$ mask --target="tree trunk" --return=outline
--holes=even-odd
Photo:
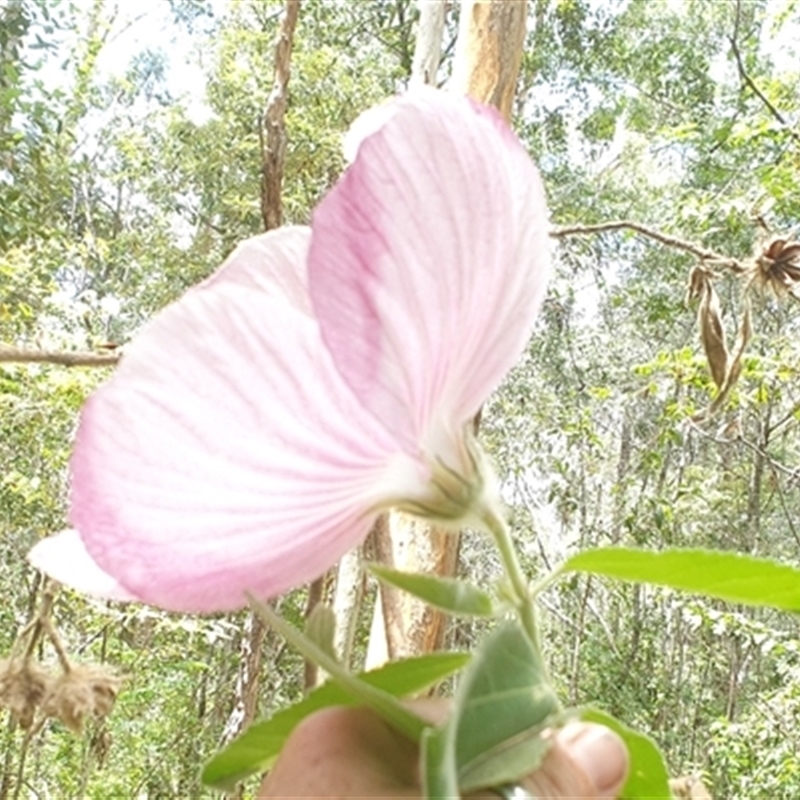
[[[264,229],[268,231],[282,226],[282,183],[287,139],[284,119],[287,99],[287,89],[290,73],[290,63],[294,34],[299,12],[300,0],[286,0],[286,9],[275,50],[275,71],[273,87],[268,99],[261,124],[262,167],[261,182],[261,207]]]
[[[440,529],[408,515],[394,512],[382,518],[382,524],[375,526],[373,543],[377,560],[394,568],[409,571],[451,576],[455,574],[458,560],[459,534]],[[378,651],[384,660],[392,660],[440,649],[443,643],[446,626],[445,615],[408,594],[388,585],[381,585],[379,594],[380,602],[376,608],[383,618],[383,645],[371,642],[370,667],[377,666]]]
[[[360,548],[356,548],[345,555],[341,560],[337,568],[333,605],[333,609],[336,625],[334,636],[334,649],[342,664],[350,667],[354,637],[363,595],[364,577],[361,563],[362,559]]]
[[[441,45],[447,8],[447,4],[442,0],[420,0],[420,15],[410,83],[414,85],[427,84],[436,85],[441,53]]]
[[[460,22],[453,73],[453,87],[488,105],[494,106],[510,121],[517,80],[521,63],[526,27],[527,1],[510,2],[506,0],[462,0]]]

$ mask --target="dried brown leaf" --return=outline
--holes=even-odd
[[[690,272],[686,289],[685,302],[687,305],[693,300],[702,297],[703,287],[710,277],[707,269],[701,265],[696,265]]]
[[[744,355],[748,344],[752,336],[752,322],[750,304],[745,299],[737,338],[726,376],[717,396],[707,410],[706,418],[713,416],[722,407],[739,378],[742,371]]]
[[[708,362],[712,378],[717,387],[721,388],[728,372],[729,353],[727,348],[725,332],[723,327],[721,307],[718,296],[710,279],[706,278],[703,284],[701,298],[698,308],[698,323],[700,328],[701,338]]]
[[[736,342],[726,378],[725,383],[725,388],[729,389],[737,382],[741,374],[743,362],[743,358],[747,347],[752,337],[752,322],[750,304],[745,301],[743,311]]]

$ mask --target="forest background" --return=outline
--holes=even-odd
[[[738,381],[713,415],[703,414],[718,391],[698,334],[697,313],[686,294],[689,275],[704,250],[744,264],[774,236],[790,238],[800,224],[800,60],[800,1],[789,0],[532,0],[513,123],[542,170],[552,211],[557,271],[527,355],[484,411],[481,434],[495,461],[528,569],[549,568],[579,547],[608,544],[706,546],[798,562],[800,551],[798,468],[800,421],[798,307],[789,292],[751,291],[752,329]],[[110,0],[5,0],[0,6],[0,343],[16,348],[113,354],[154,312],[214,269],[238,241],[261,230],[261,121],[273,83],[274,49],[284,5],[256,0],[163,0],[137,8]],[[794,617],[577,575],[545,596],[546,652],[567,704],[593,702],[652,735],[664,750],[672,774],[701,771],[720,798],[800,797],[800,644]],[[116,665],[127,677],[112,715],[76,736],[54,721],[27,738],[9,715],[2,729],[0,797],[203,797],[198,772],[230,729],[248,634],[246,615],[209,618],[171,616],[146,608],[94,602],[66,592],[57,599],[55,621],[72,654]],[[411,72],[418,8],[413,0],[306,0],[296,30],[286,113],[284,221],[302,223],[342,170],[341,136],[358,112],[405,88]],[[65,526],[66,462],[80,404],[108,369],[11,362],[0,363],[0,653],[7,653],[38,602],[42,584],[24,557],[35,540]],[[260,715],[303,695],[303,661],[269,633],[259,643]],[[732,342],[743,321],[743,277],[721,261],[713,271],[720,321]],[[489,547],[467,534],[461,545],[460,572],[487,582],[499,571]],[[366,587],[352,658],[364,659],[374,588]],[[459,10],[454,3],[447,17],[439,81],[449,76]],[[129,54],[120,44],[135,27],[150,24],[159,33]],[[282,599],[282,613],[300,623],[308,594],[301,590]],[[459,622],[448,629],[449,645],[474,643],[478,628]]]

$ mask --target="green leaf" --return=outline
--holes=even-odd
[[[459,685],[450,717],[437,731],[426,738],[424,782],[428,796],[437,796],[441,772],[446,776],[455,769],[459,791],[463,792],[513,781],[537,768],[550,745],[540,735],[543,728],[563,723],[564,716],[538,653],[518,621],[509,621],[498,627],[481,643]]]
[[[586,572],[630,581],[650,583],[739,603],[796,611],[800,610],[800,570],[775,561],[731,553],[697,549],[669,549],[657,552],[612,547],[585,551],[573,556],[560,568],[559,572]]]
[[[208,762],[202,774],[203,783],[228,792],[240,781],[271,766],[292,731],[303,719],[319,709],[331,706],[356,706],[356,701],[343,689],[331,681],[309,693],[306,698],[292,706],[276,713],[270,719],[254,723],[240,736]],[[463,668],[471,657],[465,653],[436,653],[429,655],[393,662],[379,669],[363,673],[358,676],[361,681],[399,697],[416,694]]]
[[[598,709],[589,708],[581,710],[580,716],[582,720],[602,724],[617,733],[623,740],[628,750],[630,758],[630,768],[628,778],[621,794],[622,800],[649,800],[672,799],[672,794],[668,784],[668,773],[660,750],[652,739],[627,727],[613,717]]]
[[[392,694],[366,683],[348,670],[303,633],[285,620],[270,606],[248,595],[249,602],[258,616],[272,627],[305,657],[326,671],[336,683],[358,703],[371,709],[397,730],[416,742],[420,741],[423,732],[428,725],[421,717],[411,711]]]
[[[367,569],[382,581],[407,592],[431,605],[455,615],[490,617],[494,615],[493,603],[490,595],[479,589],[469,582],[419,573],[413,573],[398,571],[384,565],[370,564]]]

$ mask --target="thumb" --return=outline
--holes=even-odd
[[[617,797],[623,786],[628,772],[628,753],[621,739],[606,727],[597,724],[576,722],[567,725],[556,733],[554,742],[539,770],[523,781],[523,787],[540,800],[564,800],[568,798],[580,798],[584,800],[612,800]]]

